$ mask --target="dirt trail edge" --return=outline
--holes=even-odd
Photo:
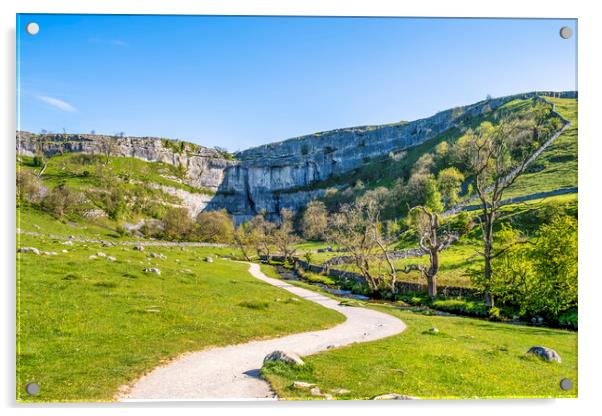
[[[261,272],[258,264],[250,263],[249,272],[256,278],[288,291],[295,295],[339,312],[348,317],[345,322],[329,329],[295,334],[273,339],[256,341],[224,347],[214,348],[186,354],[164,366],[156,368],[138,380],[116,399],[123,401],[154,400],[181,400],[273,399],[277,398],[267,382],[259,378],[259,370],[266,355],[275,350],[294,352],[302,356],[313,354],[330,348],[374,340],[398,334],[406,328],[405,324],[396,317],[367,308],[342,306],[335,300],[315,292],[292,285],[286,282],[268,277]]]

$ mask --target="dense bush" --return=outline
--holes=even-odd
[[[506,246],[493,263],[493,274],[491,284],[492,293],[500,302],[518,307],[520,316],[542,316],[555,323],[563,313],[577,306],[577,220],[570,216],[557,216],[548,224],[542,225],[537,233],[535,244],[530,244],[526,241],[521,241],[516,231],[506,227],[499,234],[499,241]],[[473,281],[477,287],[482,287],[482,270],[473,270]]]
[[[163,238],[170,240],[176,240],[183,241],[188,240],[194,236],[196,225],[195,221],[190,216],[187,209],[185,208],[172,207],[167,210],[163,218],[163,223],[164,227],[163,232]]]
[[[83,210],[83,205],[85,202],[85,198],[82,193],[69,187],[64,184],[61,184],[50,190],[43,200],[42,205],[43,208],[57,218],[61,218],[67,215],[80,215]]]
[[[232,242],[234,232],[234,228],[232,220],[230,216],[225,209],[217,211],[206,211],[199,213],[196,220],[198,227],[197,234],[202,241],[214,243],[228,243]]]
[[[35,175],[28,171],[23,170],[19,170],[16,175],[17,197],[17,202],[20,203],[26,202],[33,203],[37,203],[41,201],[44,189],[39,180]]]

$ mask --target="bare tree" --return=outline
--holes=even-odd
[[[429,256],[429,265],[413,264],[405,266],[402,270],[405,274],[413,270],[418,270],[425,278],[427,282],[428,292],[428,297],[433,298],[437,296],[437,281],[436,277],[439,270],[439,253],[450,246],[453,242],[457,240],[458,236],[448,230],[442,230],[440,214],[432,210],[425,206],[418,206],[410,209],[411,224],[418,235],[420,248]]]
[[[265,211],[262,211],[245,224],[246,230],[250,234],[249,239],[250,242],[253,246],[258,256],[266,256],[268,260],[271,256],[274,244],[273,237],[274,231],[276,227],[274,223],[267,220]]]
[[[324,203],[322,201],[312,200],[307,206],[303,214],[301,222],[302,233],[305,238],[309,240],[323,240],[328,220],[328,213]]]
[[[395,267],[391,253],[390,245],[394,237],[383,232],[383,225],[380,220],[380,205],[378,197],[367,197],[356,200],[353,204],[344,204],[339,211],[331,216],[327,230],[327,236],[330,241],[340,246],[349,252],[355,266],[366,281],[370,290],[374,292],[384,287],[388,288],[394,296],[397,291],[397,274],[400,270]],[[379,266],[384,261],[388,267],[384,269]]]
[[[286,209],[282,209],[280,213],[280,221],[277,227],[273,233],[274,244],[279,251],[284,257],[286,261],[291,261],[296,251],[295,244],[299,242],[299,237],[294,233],[293,220],[293,211]]]
[[[248,261],[252,261],[250,250],[257,245],[256,239],[256,235],[253,231],[248,221],[238,226],[234,231],[233,235],[233,239],[235,244],[240,250],[244,258]]]
[[[115,151],[116,145],[114,138],[106,136],[98,137],[98,140],[100,151],[104,156],[105,160],[104,164],[106,167],[110,161],[110,157],[114,155]]]
[[[339,211],[333,214],[330,219],[327,234],[328,239],[333,243],[341,247],[346,251],[349,252],[354,264],[366,281],[372,291],[378,290],[379,282],[378,276],[374,273],[370,263],[374,260],[378,249],[374,236],[374,231],[370,225],[370,217],[372,216],[366,206],[360,204],[357,200],[355,203],[342,205]]]

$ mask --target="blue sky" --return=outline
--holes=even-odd
[[[51,15],[20,15],[17,19],[18,129],[31,131],[121,133],[128,135],[178,138],[209,146],[219,145],[231,151],[333,128],[417,119],[454,106],[473,103],[489,95],[498,96],[535,90],[576,90],[576,35],[565,41],[558,34],[561,25],[576,28],[575,20],[346,18]],[[24,26],[33,20],[41,25],[38,36],[26,35]]]

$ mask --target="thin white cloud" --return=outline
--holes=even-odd
[[[62,111],[74,113],[78,110],[70,104],[62,100],[53,97],[45,96],[37,96],[38,99]]]
[[[127,46],[127,43],[123,41],[119,40],[113,40],[111,43],[115,46]]]

